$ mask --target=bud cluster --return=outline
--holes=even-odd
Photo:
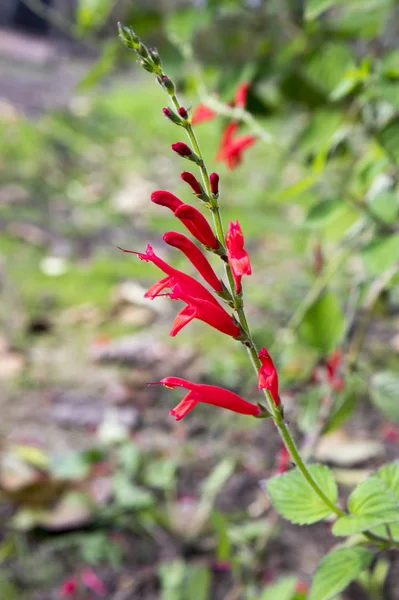
[[[142,42],[139,37],[131,27],[125,26],[118,22],[118,30],[119,36],[122,42],[126,47],[135,51],[138,56],[138,63],[147,71],[156,74],[160,79],[163,75],[162,70],[162,64],[157,49],[148,49]]]

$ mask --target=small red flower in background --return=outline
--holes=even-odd
[[[234,137],[238,129],[238,123],[233,121],[226,126],[222,134],[216,160],[225,161],[228,168],[233,169],[237,167],[242,161],[244,151],[256,142],[257,137],[250,135],[243,135]],[[206,106],[200,103],[194,111],[191,124],[195,124],[215,118],[217,114]],[[244,108],[246,104],[248,92],[251,85],[249,82],[243,82],[236,89],[233,105],[239,108]]]
[[[78,585],[76,577],[72,576],[66,578],[63,582],[60,589],[60,594],[62,598],[67,598],[73,596],[77,590]]]
[[[328,357],[326,361],[327,377],[329,383],[332,389],[336,391],[340,391],[344,389],[345,384],[343,379],[339,372],[341,365],[343,356],[341,350],[338,349]]]
[[[271,357],[266,348],[262,348],[258,353],[258,356],[262,364],[259,370],[258,379],[258,389],[268,389],[270,392],[276,406],[280,405],[278,386],[278,375]]]
[[[230,221],[226,237],[226,243],[228,260],[232,271],[235,282],[237,293],[241,293],[241,280],[243,275],[251,275],[252,272],[248,253],[244,248],[244,238],[240,224],[237,219],[236,223]]]
[[[282,444],[278,454],[277,457],[277,466],[276,470],[277,474],[282,474],[288,471],[288,470],[290,466],[290,459],[291,461],[290,455],[286,447]]]
[[[107,592],[106,586],[103,582],[96,574],[91,568],[88,567],[82,570],[81,577],[82,583],[89,589],[93,591],[100,596],[106,596]]]
[[[182,387],[190,391],[170,413],[177,420],[181,419],[196,406],[197,402],[201,402],[224,408],[242,414],[256,416],[260,415],[260,410],[257,405],[252,404],[233,392],[217,386],[194,383],[178,377],[167,377],[158,382],[154,382],[169,388]]]
[[[192,125],[207,121],[214,119],[218,115],[211,109],[203,104],[199,104],[194,110],[191,121]]]

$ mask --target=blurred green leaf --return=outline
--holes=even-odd
[[[372,212],[380,219],[386,223],[391,224],[395,223],[399,216],[399,194],[392,191],[383,191],[376,195],[370,200],[369,205]]]
[[[113,488],[115,500],[119,505],[125,508],[129,508],[135,510],[139,510],[150,507],[154,502],[154,498],[148,490],[137,486],[132,483],[129,477],[122,472],[116,472],[113,478]]]
[[[161,591],[160,600],[183,600],[184,598],[182,587],[186,570],[186,565],[183,560],[179,559],[162,562],[159,568],[159,572]]]
[[[160,489],[169,490],[173,488],[175,482],[176,464],[175,460],[164,458],[160,458],[155,460],[151,460],[146,467],[144,473],[144,480],[147,485]]]
[[[396,497],[396,498],[399,503],[399,461],[397,461],[386,464],[376,471],[375,476],[382,480],[385,484],[393,493]]]
[[[366,270],[372,275],[380,275],[399,260],[399,234],[392,234],[394,235],[376,237],[369,242],[362,250],[361,254]]]
[[[202,494],[202,499],[213,502],[216,496],[221,490],[234,471],[235,465],[235,460],[228,458],[226,458],[219,462],[216,466],[204,481],[201,486]]]
[[[341,548],[326,555],[319,564],[313,577],[309,598],[309,600],[330,600],[334,598],[350,584],[363,570],[369,566],[373,557],[372,553],[365,549],[361,548]]]
[[[342,123],[342,113],[330,108],[327,110],[321,110],[312,113],[311,118],[302,132],[298,141],[300,150],[304,155],[317,153],[320,150],[328,150],[332,144],[333,138]]]
[[[119,40],[110,40],[105,42],[102,48],[101,56],[97,61],[77,84],[76,89],[80,93],[88,91],[98,83],[112,70],[116,63],[116,60],[120,52],[122,47]]]
[[[270,585],[264,590],[263,590],[257,600],[292,600],[295,593],[296,586],[298,581],[297,577],[293,576],[288,576],[280,579],[276,582]]]
[[[316,227],[325,226],[331,219],[335,217],[338,211],[341,211],[344,205],[344,201],[339,198],[332,198],[319,201],[311,207],[307,215],[305,223],[307,227],[308,226]]]
[[[379,131],[377,136],[380,143],[390,158],[395,164],[399,164],[399,117],[395,117],[395,118],[391,120]]]
[[[101,28],[104,24],[107,18],[114,6],[114,0],[78,0],[76,14],[77,25],[82,32],[87,32],[90,30],[95,30]]]
[[[384,482],[376,477],[372,477],[359,484],[348,498],[348,509],[351,514],[347,516],[340,517],[334,524],[332,530],[333,534],[339,536],[345,536],[371,529],[383,523],[387,523],[394,522],[399,520],[399,505],[394,495]]]
[[[331,514],[331,510],[309,485],[298,470],[296,469],[270,479],[266,483],[266,488],[269,495],[274,506],[283,517],[294,523],[301,525],[315,523],[327,517]],[[337,486],[331,471],[326,466],[313,464],[313,465],[307,466],[312,476],[331,502],[335,503],[337,499]]]
[[[337,4],[339,0],[307,0],[305,3],[305,19],[310,21],[315,19],[321,15],[324,12]]]
[[[345,318],[336,295],[331,292],[325,292],[308,310],[299,329],[299,334],[304,341],[311,346],[319,350],[322,354],[327,354],[333,350],[339,343],[345,330]]]
[[[342,43],[332,42],[328,42],[318,48],[307,64],[305,71],[308,78],[314,85],[319,87],[324,92],[330,94],[340,83],[346,70],[354,66],[353,56],[348,46]],[[326,124],[328,122],[326,117]]]
[[[226,516],[219,512],[214,510],[211,515],[211,521],[212,525],[216,531],[218,536],[217,547],[217,559],[221,561],[228,560],[231,556],[231,546],[229,538],[229,522]]]
[[[141,460],[141,453],[139,448],[133,441],[129,439],[118,447],[115,450],[120,466],[123,471],[130,476],[132,476],[136,474],[140,466]]]
[[[209,596],[211,588],[211,580],[212,580],[210,568],[206,565],[197,564],[191,564],[187,566],[184,584],[184,591],[183,596],[184,600],[191,600],[195,597],[195,600],[209,600],[210,596]]]
[[[369,39],[382,33],[394,0],[350,0],[350,2],[342,2],[340,7],[335,12],[329,23],[330,27],[341,34],[362,37]]]
[[[385,371],[374,374],[371,379],[370,394],[373,403],[385,416],[399,423],[399,377],[398,373],[391,371]]]

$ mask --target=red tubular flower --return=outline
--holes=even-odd
[[[277,468],[276,470],[277,474],[282,474],[288,471],[290,464],[290,455],[286,447],[282,444],[277,456]]]
[[[189,239],[183,234],[175,232],[166,232],[163,236],[163,240],[169,245],[174,247],[182,251],[211,287],[217,292],[221,292],[223,289],[222,283],[215,273],[209,262],[199,248]]]
[[[214,234],[211,227],[206,219],[199,210],[192,206],[187,204],[183,204],[177,208],[174,213],[196,239],[204,245],[216,250],[220,246]]]
[[[221,161],[226,161],[227,166],[230,170],[236,168],[242,161],[242,157],[245,150],[255,143],[257,137],[250,135],[245,135],[234,138],[231,132],[234,128],[230,128],[222,137],[219,151],[215,159]],[[236,125],[234,122],[229,125]]]
[[[234,338],[239,338],[242,332],[231,316],[219,303],[211,302],[202,297],[196,297],[184,291],[180,284],[177,282],[171,286],[172,292],[169,296],[174,299],[181,300],[187,304],[178,314],[176,317],[169,335],[173,337],[184,327],[195,318],[199,319],[221,332]]]
[[[272,360],[266,348],[262,348],[258,353],[258,357],[261,361],[261,365],[258,376],[258,389],[268,389],[270,392],[276,406],[280,406],[280,401],[278,387],[278,375]]]
[[[172,149],[178,154],[183,157],[187,157],[192,155],[193,154],[191,149],[190,149],[188,145],[183,142],[177,142],[171,145]]]
[[[185,171],[181,173],[181,179],[185,182],[189,184],[195,194],[200,195],[203,193],[202,187],[194,175],[190,172]]]
[[[217,195],[219,192],[219,175],[216,173],[214,172],[210,174],[210,184],[211,192],[215,195]]]
[[[244,108],[246,104],[247,97],[248,91],[250,87],[251,84],[247,82],[242,82],[237,88],[235,94],[235,100],[234,102],[236,107]]]
[[[191,122],[193,125],[202,122],[214,119],[217,116],[216,113],[205,105],[203,104],[199,104],[195,109],[192,116],[192,120]]]
[[[137,255],[139,259],[147,262],[151,262],[163,271],[167,276],[154,284],[145,292],[145,297],[153,299],[158,296],[165,288],[170,288],[178,282],[183,292],[196,297],[201,298],[220,307],[219,303],[209,291],[200,283],[192,277],[176,269],[164,261],[156,255],[152,247],[148,244],[144,253],[127,250],[121,248],[122,252],[131,253]]]
[[[62,598],[67,598],[74,595],[77,590],[78,585],[76,577],[72,576],[66,578],[63,582],[60,589],[60,594]]]
[[[330,355],[326,360],[327,380],[332,389],[336,391],[341,391],[344,389],[345,385],[344,381],[342,377],[339,373],[341,365],[342,359],[342,351],[338,349]]]
[[[247,401],[238,395],[226,389],[211,385],[197,384],[178,377],[166,377],[159,382],[155,382],[172,389],[176,387],[182,387],[190,391],[174,409],[170,410],[170,414],[175,417],[177,421],[183,418],[187,413],[193,409],[198,402],[202,402],[223,408],[242,414],[256,416],[260,415],[260,409],[255,405]]]
[[[244,237],[238,220],[234,223],[230,221],[226,237],[226,243],[228,260],[234,277],[237,293],[240,293],[241,289],[241,279],[243,275],[251,275],[252,272],[248,253],[244,248]]]
[[[184,204],[178,197],[171,193],[165,190],[157,190],[151,194],[151,201],[159,205],[164,206],[175,212],[180,206]]]

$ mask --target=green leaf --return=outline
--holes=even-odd
[[[319,201],[311,207],[306,218],[305,225],[313,227],[325,226],[330,220],[336,216],[337,212],[341,210],[344,205],[342,199],[330,198]]]
[[[399,195],[391,191],[383,191],[372,198],[369,203],[372,213],[388,224],[395,223],[399,214]]]
[[[299,147],[301,152],[306,155],[316,153],[321,150],[328,150],[332,143],[334,135],[342,124],[342,113],[331,109],[327,110],[320,110],[313,113],[310,121],[301,133],[299,141]]]
[[[159,574],[161,590],[160,599],[163,600],[183,600],[183,593],[182,586],[184,579],[186,569],[186,565],[182,559],[176,559],[171,561],[161,563],[159,570]]]
[[[261,594],[258,598],[258,600],[292,600],[293,596],[294,596],[296,587],[298,580],[295,576],[288,576],[280,579],[276,582],[268,586]]]
[[[388,122],[383,129],[380,130],[378,134],[378,139],[380,143],[388,155],[396,164],[399,163],[399,117],[395,117],[395,118]]]
[[[310,592],[309,600],[330,600],[335,597],[349,585],[363,570],[369,566],[373,557],[372,553],[363,548],[352,547],[354,548],[344,548],[336,550],[326,555],[320,563],[314,575]]]
[[[305,19],[309,21],[315,19],[325,11],[336,4],[337,4],[337,0],[309,0],[306,2],[305,13]]]
[[[317,50],[309,62],[306,68],[306,73],[309,80],[315,85],[319,87],[325,92],[330,93],[336,88],[342,79],[343,75],[347,69],[354,65],[352,54],[349,48],[345,44],[339,43],[324,43]]]
[[[120,472],[114,475],[113,482],[113,487],[115,500],[120,506],[136,510],[147,508],[154,503],[154,499],[151,493],[145,489],[134,485],[124,473]]]
[[[330,515],[331,511],[306,481],[298,470],[294,470],[287,473],[269,479],[266,483],[266,488],[274,506],[282,516],[294,523],[299,524],[310,524],[322,520]],[[310,465],[308,468],[312,476],[329,499],[334,503],[337,501],[337,485],[331,472],[326,466],[320,465]]]
[[[375,374],[371,380],[370,393],[373,404],[386,416],[394,421],[399,422],[399,374],[392,371],[384,371]]]
[[[76,87],[77,91],[82,92],[86,92],[100,81],[111,71],[114,66],[119,53],[120,53],[122,47],[119,40],[108,40],[103,46],[101,56],[78,83]]]
[[[195,600],[206,600],[210,597],[211,577],[211,573],[209,567],[206,565],[199,565],[191,564],[186,567],[186,574],[184,584],[184,591],[183,596],[184,600],[191,600],[195,597]]]
[[[384,482],[376,477],[372,477],[359,484],[352,493],[348,500],[348,509],[351,515],[342,517],[337,520],[332,529],[334,535],[346,536],[361,532],[379,525],[383,523],[389,523],[399,520],[399,505],[394,495]]]
[[[383,29],[387,21],[392,4],[392,0],[350,0],[350,2],[340,1],[341,7],[338,9],[329,23],[330,27],[339,33],[345,35],[350,35],[362,37],[368,39],[376,37],[383,32]]]
[[[392,234],[394,235],[380,236],[375,238],[363,248],[361,254],[366,270],[372,275],[379,275],[381,274],[392,265],[399,260],[399,234]]]
[[[381,467],[375,474],[375,476],[382,480],[388,488],[392,491],[396,498],[399,503],[399,461],[395,461]]]
[[[105,24],[106,20],[114,5],[113,0],[79,0],[76,13],[76,18],[79,29],[83,32],[87,32],[89,30],[93,30],[100,29]]]
[[[299,333],[302,339],[308,344],[326,355],[335,348],[341,339],[344,332],[345,324],[345,319],[338,300],[336,296],[330,292],[326,292],[309,308],[299,329]]]

